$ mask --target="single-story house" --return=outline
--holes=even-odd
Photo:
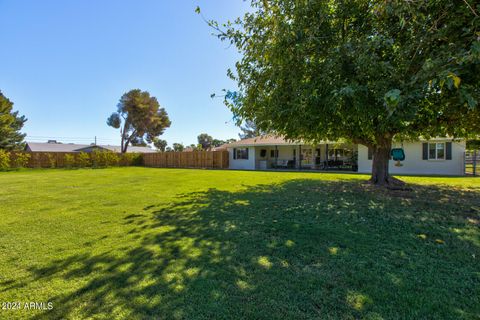
[[[337,170],[356,171],[362,173],[371,173],[372,165],[372,154],[366,146],[354,144],[344,144],[332,142],[323,142],[317,145],[306,144],[301,141],[289,141],[277,136],[268,135],[238,141],[229,144],[227,148],[229,155],[229,169],[260,170],[276,169]],[[429,140],[423,140],[412,142],[394,143],[392,148],[403,148],[406,158],[402,161],[390,161],[390,172],[394,174],[449,175],[464,175],[465,171],[464,162],[466,144],[465,140],[454,140],[447,138],[437,138]]]
[[[111,151],[119,153],[122,151],[120,146],[86,144],[60,143],[56,141],[51,141],[46,143],[31,142],[27,142],[25,147],[25,151],[36,152],[85,152],[89,153],[95,150],[106,151]],[[154,149],[147,147],[129,146],[127,152],[136,153],[149,153],[156,152]]]

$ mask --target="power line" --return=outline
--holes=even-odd
[[[89,137],[69,137],[51,136],[33,136],[27,135],[28,138],[37,139],[65,139],[70,140],[74,139],[79,140],[94,140],[95,138],[95,136]],[[112,138],[107,138],[97,137],[97,139],[106,140],[117,140]]]
[[[27,135],[26,138],[27,141],[36,142],[46,142],[49,140],[55,140],[59,142],[72,143],[76,142],[82,144],[88,144],[92,143],[97,144],[109,144],[114,143],[118,144],[120,139],[105,138],[93,136],[91,137],[76,137],[54,136],[39,136]]]
[[[87,137],[71,137],[53,136],[39,136],[27,135],[27,137],[34,138],[45,138],[43,139],[49,138],[66,139],[79,139],[84,140],[88,139],[90,140],[95,138],[95,136]],[[97,137],[98,139],[107,140],[114,140],[116,139],[109,138],[105,138]]]

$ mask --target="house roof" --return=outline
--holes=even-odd
[[[103,145],[89,145],[85,147],[84,147],[74,150],[79,152],[85,149],[91,148],[92,147],[96,147],[114,152],[120,153],[121,151],[121,146]],[[156,152],[156,150],[154,150],[148,147],[136,146],[129,146],[127,150],[128,152],[139,153],[149,153]]]
[[[261,136],[257,137],[244,139],[239,141],[233,142],[225,146],[230,148],[233,147],[240,147],[264,145],[264,146],[271,145],[297,145],[303,143],[300,141],[296,141],[286,140],[284,137],[280,136],[268,135],[264,135],[266,136]]]
[[[31,151],[36,152],[74,152],[78,149],[89,147],[91,146],[87,144],[59,143],[45,143],[31,142],[27,142],[26,147],[28,149]]]
[[[223,144],[217,147],[213,147],[212,150],[212,151],[216,151],[227,150],[227,148],[231,145],[227,143],[226,143],[224,144]]]
[[[95,147],[108,150],[115,152],[121,152],[121,146],[101,145],[80,144],[66,143],[45,143],[31,142],[27,142],[26,148],[33,152],[79,152],[85,149]],[[156,152],[156,151],[148,147],[128,146],[128,152],[143,153],[147,153]]]
[[[294,141],[292,140],[288,140],[281,136],[267,135],[266,136],[262,136],[240,140],[240,141],[233,142],[229,144],[223,145],[227,148],[243,147],[260,146],[270,146],[293,145],[309,145],[304,141],[298,140]],[[447,141],[452,140],[452,138],[446,137],[437,137],[426,140],[426,139],[420,137],[418,141],[426,142],[427,141]],[[321,143],[335,144],[337,142],[331,141],[322,141]]]

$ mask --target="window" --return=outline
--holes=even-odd
[[[328,151],[328,155],[329,159],[333,159],[337,160],[338,159],[345,160],[351,158],[353,154],[351,149],[329,149]]]
[[[273,158],[278,158],[278,150],[270,150],[270,157]]]
[[[428,146],[428,159],[431,160],[441,160],[445,159],[445,143],[441,142],[443,143],[429,143]]]
[[[262,158],[266,157],[267,151],[266,149],[261,149],[260,152],[260,157]]]
[[[247,160],[248,158],[248,148],[237,148],[235,149],[234,150],[234,159],[241,160],[239,159],[243,159]]]

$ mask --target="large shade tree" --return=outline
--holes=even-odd
[[[146,142],[151,143],[155,142],[158,137],[163,134],[164,130],[172,125],[168,115],[164,108],[161,108],[156,98],[151,96],[148,92],[135,89],[124,94],[121,98],[117,106],[117,112],[114,112],[107,120],[108,125],[120,130],[121,140],[121,149],[122,153],[127,152],[129,144],[142,145]]]
[[[218,37],[234,44],[243,56],[229,75],[238,82],[239,92],[227,92],[226,101],[238,121],[251,120],[262,130],[275,132],[290,138],[311,141],[347,139],[352,142],[368,146],[373,151],[372,182],[383,185],[397,182],[389,176],[388,163],[393,139],[416,139],[436,136],[465,137],[479,133],[480,119],[478,104],[480,97],[480,6],[477,1],[467,0],[406,1],[402,0],[384,1],[355,0],[349,1],[279,0],[273,1],[251,0],[252,11],[233,22],[220,25],[215,21],[208,21],[218,32]]]
[[[13,111],[13,103],[5,96],[4,96],[0,90],[0,149],[12,150],[17,149],[21,149],[23,146],[23,141],[26,135],[20,132],[24,124],[28,120],[23,116],[19,116],[17,111]]]

